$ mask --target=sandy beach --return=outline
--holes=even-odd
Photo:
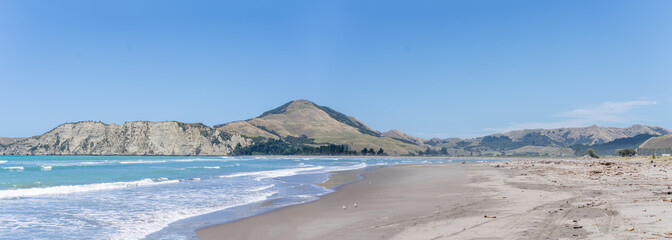
[[[497,163],[440,164],[392,166],[362,171],[363,180],[342,186],[335,192],[313,202],[281,209],[226,224],[209,227],[196,231],[201,239],[414,239],[645,239],[672,238],[672,193],[671,185],[672,170],[671,166],[643,161],[585,160],[523,160]]]

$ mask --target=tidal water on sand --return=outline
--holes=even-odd
[[[332,172],[359,169],[371,166],[394,164],[429,163],[441,163],[466,160],[437,159],[317,157],[156,157],[134,156],[0,156],[0,239],[197,239],[194,230],[209,225],[227,222],[281,207],[312,201],[333,190],[320,187],[315,184],[325,181]]]

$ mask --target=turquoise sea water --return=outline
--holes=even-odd
[[[453,162],[449,159],[361,158],[327,157],[156,157],[134,156],[0,156],[0,239],[196,239],[195,229],[244,217],[284,206],[308,202],[332,191],[315,185],[326,180],[329,174],[335,171],[359,169],[369,166],[396,164]]]

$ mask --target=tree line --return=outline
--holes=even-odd
[[[348,145],[342,144],[331,144],[319,146],[312,146],[299,143],[300,138],[294,138],[289,142],[281,140],[267,139],[264,141],[255,141],[256,143],[249,146],[243,147],[238,143],[232,152],[232,155],[367,155],[371,156],[375,155],[382,156],[387,155],[381,147],[377,152],[372,148],[365,148],[360,151],[350,149]]]
[[[387,155],[382,148],[378,148],[380,149],[376,152],[373,148],[366,149],[368,148],[364,148],[360,151],[361,155],[372,155],[370,156],[376,155],[381,156],[385,156]]]

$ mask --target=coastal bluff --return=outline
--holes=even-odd
[[[183,123],[174,121],[156,122],[141,121],[127,122],[121,125],[89,121],[62,124],[45,134],[15,141],[0,148],[0,154],[7,155],[228,155],[239,144],[244,147],[252,144],[252,140],[237,134],[232,134],[198,123]]]
[[[42,135],[25,138],[14,138],[0,137],[0,155],[175,155],[184,156],[243,155],[369,155],[470,157],[521,156],[541,156],[556,157],[585,156],[589,148],[602,156],[616,156],[619,149],[635,149],[643,155],[670,154],[670,137],[660,137],[672,134],[670,130],[656,126],[634,125],[625,128],[596,126],[548,129],[525,129],[471,138],[440,138],[425,139],[409,135],[400,130],[378,131],[356,118],[304,99],[298,99],[287,103],[249,119],[208,126],[201,123],[186,123],[174,121],[155,122],[143,121],[127,122],[121,125],[90,121],[63,124]]]

